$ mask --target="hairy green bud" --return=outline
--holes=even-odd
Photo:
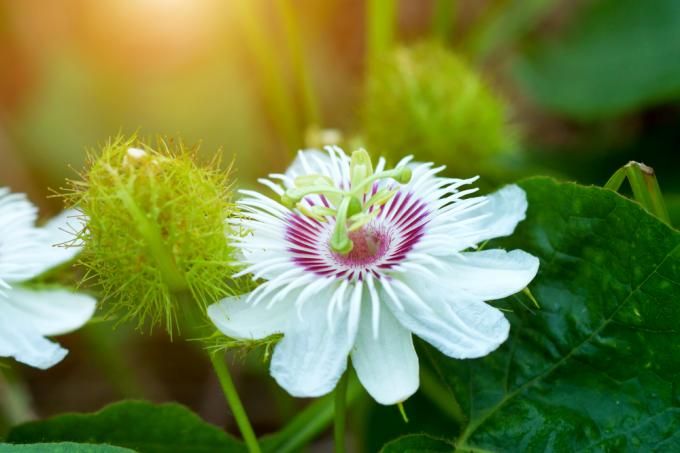
[[[413,153],[418,161],[429,161],[446,164],[450,171],[458,175],[474,174],[481,169],[486,170],[489,163],[497,165],[497,157],[517,150],[515,128],[509,123],[506,104],[464,60],[437,43],[422,43],[411,47],[401,47],[377,62],[367,81],[362,111],[363,123],[363,139],[368,147],[378,151],[394,162],[404,155]]]
[[[82,180],[72,181],[65,197],[68,204],[81,211],[87,217],[87,223],[76,239],[85,245],[79,259],[88,270],[87,279],[94,276],[101,289],[104,302],[110,305],[109,313],[120,316],[121,321],[136,319],[139,327],[163,323],[170,334],[198,309],[203,312],[206,306],[234,292],[234,284],[226,278],[233,273],[234,251],[224,235],[233,233],[226,221],[234,212],[229,170],[222,170],[217,157],[203,166],[196,163],[196,148],[187,148],[184,144],[159,139],[156,147],[144,144],[135,138],[118,137],[109,141],[99,153],[89,153],[87,167],[81,175]]]

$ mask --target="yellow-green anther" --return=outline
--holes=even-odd
[[[334,186],[332,179],[327,176],[318,174],[312,174],[306,175],[299,176],[295,178],[294,183],[296,188],[303,188],[315,186],[321,186],[319,187],[327,186],[333,188]]]
[[[407,167],[400,167],[395,169],[372,174],[371,176],[367,178],[357,185],[353,185],[350,192],[357,195],[363,195],[363,194],[373,182],[383,179],[391,178],[401,184],[404,184],[409,182],[412,176],[412,171]]]
[[[318,214],[308,207],[302,204],[303,203],[298,203],[296,206],[299,211],[304,215],[306,216],[322,222],[325,221],[324,217]]]
[[[350,225],[349,230],[350,232],[355,231],[359,229],[375,218],[380,213],[380,209],[374,209],[373,211],[366,213],[359,214],[350,219],[352,223]]]
[[[347,219],[347,213],[352,197],[344,197],[339,207],[336,217],[336,222],[330,242],[331,249],[337,253],[346,254],[352,250],[353,244],[349,237],[346,223]]]
[[[398,190],[398,188],[388,189],[381,190],[372,196],[366,203],[366,207],[377,206],[381,206],[391,199]]]
[[[287,192],[284,192],[281,196],[281,204],[286,207],[290,209],[291,209],[295,206],[298,201],[298,200],[293,198],[289,196]]]
[[[360,149],[353,152],[351,157],[350,168],[351,187],[353,188],[359,186],[367,179],[373,175],[373,169],[371,159],[368,153],[364,149]]]
[[[412,175],[412,170],[406,166],[402,166],[394,170],[395,174],[392,178],[401,184],[405,184],[411,181]]]
[[[321,194],[329,196],[338,195],[342,195],[343,192],[333,187],[320,185],[311,186],[302,188],[292,188],[287,190],[281,197],[281,201],[284,206],[291,208],[303,198],[308,195],[315,194]]]
[[[322,222],[326,222],[326,216],[334,216],[335,212],[333,209],[322,206],[312,206],[311,208],[299,202],[296,207],[300,210],[300,212],[306,216],[310,217]]]

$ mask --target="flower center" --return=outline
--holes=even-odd
[[[387,171],[374,172],[370,157],[365,150],[361,149],[352,153],[349,169],[349,187],[342,183],[336,184],[328,175],[316,174],[308,174],[297,177],[294,182],[294,187],[289,189],[281,195],[281,203],[289,208],[297,207],[301,214],[323,223],[329,215],[336,220],[329,244],[333,254],[349,255],[355,246],[352,234],[367,225],[381,213],[383,207],[397,192],[397,187],[388,187],[378,190],[378,181],[390,179],[399,184],[407,184],[413,175],[409,167],[403,166]],[[332,207],[325,202],[321,205],[306,205],[302,202],[306,196],[313,194],[322,196],[324,200],[331,200]],[[367,254],[362,246],[361,256]]]
[[[390,237],[385,233],[373,227],[365,226],[358,230],[349,232],[349,238],[353,244],[352,250],[346,254],[332,252],[332,255],[338,263],[351,267],[368,265],[377,261],[384,256],[389,248],[390,242]]]

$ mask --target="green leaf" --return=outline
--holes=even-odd
[[[510,448],[520,451],[680,451],[680,399],[677,391],[680,375],[680,234],[628,199],[608,190],[539,178],[521,182],[528,195],[529,213],[512,237],[494,244],[511,249],[520,248],[541,258],[541,268],[530,288],[542,307],[536,310],[520,305],[519,296],[498,303],[514,310],[507,315],[512,325],[509,340],[495,352],[479,360],[450,360],[429,347],[430,356],[468,418],[456,445],[462,450],[506,451]]]
[[[238,452],[245,451],[244,445],[218,428],[205,422],[184,406],[177,404],[168,404],[156,405],[144,402],[126,401],[113,404],[94,414],[64,414],[42,421],[29,422],[12,428],[5,441],[11,443],[61,442],[65,441],[81,443],[104,443],[127,448],[143,453],[150,452],[186,452],[195,453],[221,451]]]
[[[454,451],[454,447],[451,443],[428,436],[420,434],[418,435],[407,435],[394,440],[388,443],[381,449],[381,453],[437,453],[452,452]]]
[[[551,110],[580,119],[596,119],[620,114],[680,96],[680,3],[676,0],[657,0],[652,3],[638,0],[599,0],[575,18],[569,29],[556,38],[530,47],[514,66],[516,77],[538,103]]]
[[[134,453],[133,450],[109,445],[82,444],[66,442],[60,443],[43,443],[23,445],[16,445],[0,443],[0,453]]]

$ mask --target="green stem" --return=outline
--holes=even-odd
[[[298,451],[305,445],[321,433],[325,431],[334,420],[335,395],[327,395],[309,404],[303,411],[299,413],[282,429],[276,433],[263,439],[261,444],[264,451],[274,453],[289,453]],[[358,398],[362,391],[362,387],[352,374],[348,379],[347,392],[347,405],[353,404]]]
[[[119,198],[138,223],[139,232],[145,239],[151,253],[162,272],[164,281],[173,294],[179,306],[183,306],[184,324],[192,334],[194,329],[200,325],[200,318],[205,315],[204,311],[198,312],[198,305],[190,293],[186,279],[182,271],[177,266],[165,243],[157,225],[149,221],[126,190],[121,189],[118,194]],[[209,354],[211,362],[219,381],[227,402],[230,407],[239,428],[250,453],[261,453],[259,445],[225,363],[213,354]]]
[[[619,169],[614,174],[607,182],[604,187],[615,191],[619,190],[625,178],[629,181],[633,193],[634,199],[644,207],[649,212],[654,215],[666,224],[670,225],[670,218],[664,200],[663,196],[653,169],[645,164],[632,161]]]
[[[301,37],[301,29],[294,10],[291,6],[291,0],[276,0],[276,5],[283,22],[287,44],[291,53],[292,65],[295,78],[302,96],[306,126],[320,125],[320,116],[317,102],[312,84],[307,68],[304,50]]]
[[[345,372],[338,383],[335,390],[334,423],[334,433],[335,453],[343,453],[346,451],[345,444],[346,411],[347,393],[348,373]]]
[[[390,50],[394,36],[394,32],[396,20],[396,0],[367,0],[366,22],[366,32],[367,66],[370,71],[376,61],[386,52]]]
[[[478,61],[483,61],[502,46],[507,47],[516,44],[519,39],[525,36],[548,11],[556,0],[524,0],[520,2],[508,0],[499,0],[491,3],[472,25],[469,32],[462,40],[460,47],[465,53]]]
[[[260,453],[261,451],[258,442],[251,425],[237,392],[230,374],[226,365],[223,360],[215,354],[211,354],[210,359],[221,386],[227,402],[231,409],[234,417],[248,449],[250,453]]]
[[[435,37],[443,42],[447,42],[451,38],[454,21],[454,16],[456,11],[457,1],[455,0],[435,0],[432,19],[432,32]]]
[[[17,373],[0,362],[0,407],[2,414],[8,425],[12,426],[24,422],[35,419],[36,415],[32,407],[31,401],[32,399],[29,390]]]
[[[254,10],[258,2],[239,1],[235,3],[239,7],[245,34],[246,42],[253,57],[255,58],[259,74],[262,78],[264,93],[272,109],[272,117],[278,132],[288,148],[294,153],[302,143],[300,133],[299,120],[296,113],[295,104],[282,75],[283,71],[279,63],[279,56],[264,33],[260,18]]]

